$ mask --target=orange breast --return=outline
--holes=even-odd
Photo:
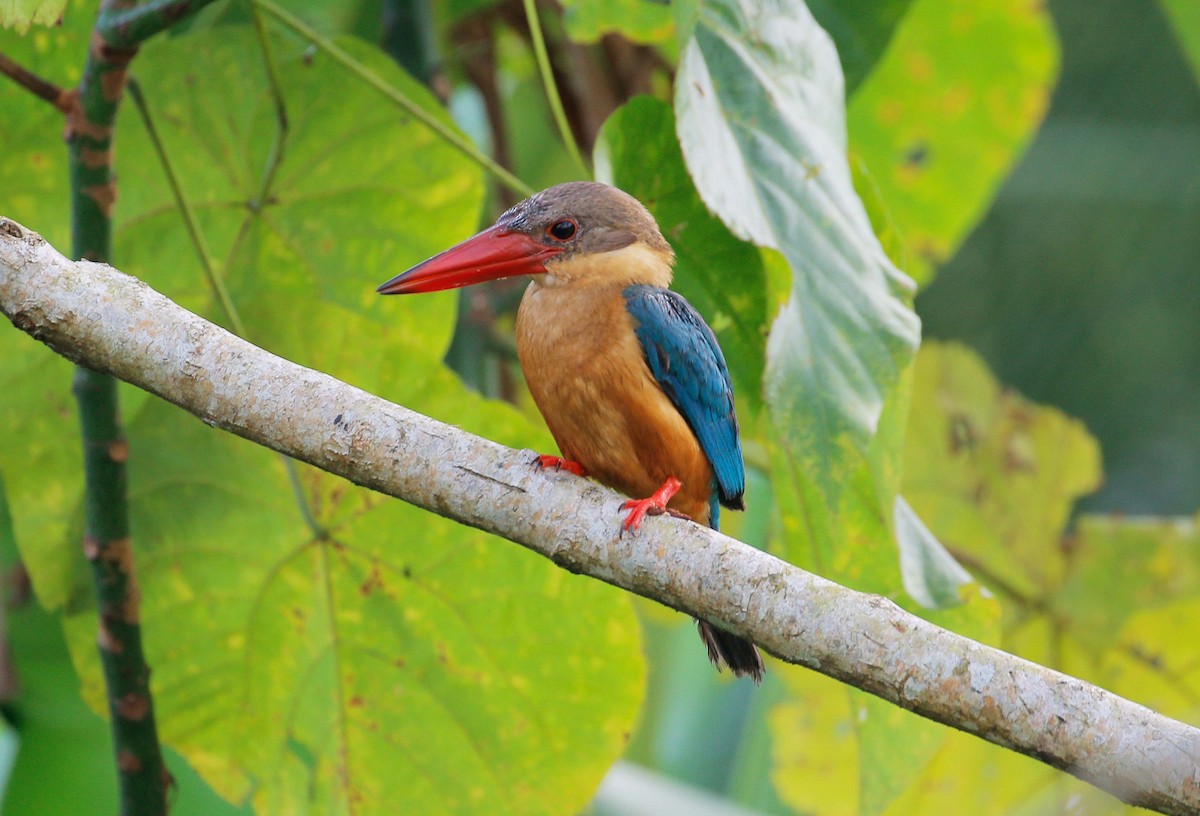
[[[713,472],[693,432],[654,379],[645,362],[619,286],[575,283],[565,286],[531,285],[522,301],[517,320],[518,351],[529,389],[564,457],[581,463],[594,478],[634,498],[644,498],[659,488],[669,475],[678,478],[684,485],[669,506],[707,525]]]

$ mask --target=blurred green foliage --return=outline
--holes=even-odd
[[[855,588],[882,594],[944,626],[1091,680],[1178,718],[1200,718],[1200,662],[1188,628],[1200,612],[1200,538],[1192,521],[1085,517],[1072,527],[1074,503],[1101,483],[1100,448],[1079,421],[1006,390],[976,355],[961,346],[919,343],[907,273],[923,285],[963,242],[1016,167],[1045,114],[1059,65],[1058,43],[1045,7],[1003,0],[950,8],[933,0],[820,0],[809,13],[797,3],[574,1],[542,9],[555,75],[576,140],[594,149],[597,174],[642,198],[678,251],[677,286],[710,321],[732,365],[748,461],[748,513],[723,516],[727,532]],[[1046,766],[927,721],[803,669],[772,663],[762,689],[715,675],[683,617],[561,570],[519,549],[302,467],[294,484],[278,458],[125,388],[135,546],[162,737],[199,775],[175,761],[179,813],[578,813],[619,754],[763,813],[1059,813],[1074,801],[1090,812],[1120,812],[1114,801]],[[552,448],[521,386],[508,337],[516,291],[510,287],[414,299],[377,299],[374,285],[467,235],[508,201],[465,157],[291,33],[274,28],[268,40],[290,125],[282,133],[247,5],[227,0],[145,48],[132,64],[212,258],[254,343],[512,447]],[[113,795],[104,729],[79,703],[103,710],[92,601],[78,554],[80,474],[68,365],[17,331],[0,334],[0,428],[11,443],[0,451],[13,534],[44,611],[26,606],[8,620],[23,690],[11,703],[21,746],[3,812],[54,814],[47,780],[73,779],[96,800]],[[573,169],[551,126],[519,1],[455,0],[433,4],[443,58],[428,82],[500,161],[536,187],[569,179]],[[231,326],[216,304],[141,122],[126,110],[115,137],[121,197],[115,213],[117,264],[190,308]],[[0,211],[67,246],[66,171],[56,111],[7,82],[0,85]],[[95,4],[74,4],[59,27],[0,34],[0,52],[63,86],[78,80]],[[380,2],[288,4],[323,33],[379,40]],[[338,41],[395,89],[450,125],[440,101],[366,41]],[[1181,3],[1162,0],[1183,45],[1195,56],[1196,20]],[[469,391],[443,362],[458,315],[458,354],[448,358],[482,394]]]

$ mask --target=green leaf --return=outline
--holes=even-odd
[[[807,5],[819,24],[834,40],[845,77],[846,95],[850,99],[860,84],[871,72],[886,50],[898,23],[914,0],[808,0]]]
[[[669,4],[655,0],[563,0],[565,30],[572,39],[581,43],[593,43],[607,33],[616,33],[636,43],[651,44],[664,42],[670,39],[674,30],[673,14]]]
[[[1200,80],[1200,5],[1191,0],[1160,0],[1160,4],[1166,16],[1172,24],[1177,38],[1199,82]]]
[[[1079,520],[1071,551],[1070,571],[1063,584],[1053,592],[1053,601],[1069,620],[1071,636],[1089,653],[1097,656],[1125,638],[1117,635],[1133,616],[1200,596],[1200,533],[1194,520],[1084,516]],[[1200,651],[1189,647],[1191,638],[1182,638],[1176,651],[1179,660]],[[1173,712],[1175,717],[1184,715],[1177,708],[1159,709]]]
[[[206,426],[155,399],[144,397],[129,407],[130,497],[146,642],[162,733],[221,795],[264,812],[562,813],[580,809],[626,742],[641,699],[644,676],[637,623],[623,592],[569,574],[524,550],[303,467],[296,496],[280,458]],[[149,44],[134,65],[172,160],[253,342],[513,446],[543,446],[547,439],[508,407],[471,396],[440,363],[453,324],[454,296],[380,299],[374,285],[472,231],[484,191],[478,172],[466,159],[380,100],[301,42],[273,43],[291,120],[281,163],[263,190],[274,134],[273,107],[256,43],[245,28],[223,27]],[[118,262],[192,307],[216,315],[193,251],[138,119],[126,111],[116,137],[122,195],[116,231]],[[74,435],[54,430],[70,423],[69,379],[37,370],[58,360],[23,337],[31,361],[5,356],[3,365],[26,419],[56,423],[8,453],[16,463],[39,446],[76,456]],[[94,643],[95,618],[84,587],[55,562],[78,563],[39,538],[27,546],[29,568],[48,597],[68,600],[68,638],[91,704],[105,709]],[[18,478],[52,495],[32,510],[70,520],[78,503],[78,476],[67,466]],[[433,111],[437,104],[376,49],[349,42],[347,49]],[[66,407],[35,408],[47,393]]]
[[[1195,718],[1200,697],[1200,647],[1190,635],[1200,594],[1200,541],[1194,521],[1123,520],[1083,517],[1075,534],[1065,535],[1074,501],[1100,483],[1099,449],[1079,422],[1003,389],[975,354],[956,345],[926,344],[917,359],[903,489],[930,528],[988,586],[1004,599],[1003,648],[1100,685],[1175,717]],[[965,735],[951,734],[913,785],[890,806],[888,814],[919,814],[950,811],[989,814],[1059,812],[1067,801],[1082,813],[1124,813],[1124,806],[1080,782],[1037,763]]]
[[[675,120],[670,105],[650,97],[636,97],[612,114],[600,131],[595,150],[596,177],[617,186],[638,198],[649,208],[675,250],[677,259],[674,286],[701,312],[712,327],[725,354],[739,399],[756,410],[761,404],[764,339],[768,322],[766,274],[759,251],[734,236],[722,222],[707,211],[688,176],[675,134]]]
[[[1035,599],[1061,583],[1067,563],[1059,541],[1076,499],[1096,489],[1101,477],[1099,448],[1080,423],[1052,408],[1034,405],[1019,395],[1002,389],[979,358],[963,346],[927,343],[918,358],[906,446],[903,492],[933,533],[988,586],[997,591],[1008,590]]]
[[[949,4],[935,0],[915,0],[900,24],[887,52],[852,99],[847,112],[852,151],[865,162],[889,213],[891,224],[907,242],[906,270],[922,284],[931,280],[936,266],[949,259],[982,216],[1029,143],[1045,115],[1058,71],[1058,48],[1049,10],[1044,5],[1016,0],[989,0],[968,4]]]
[[[0,0],[0,28],[12,28],[21,34],[26,34],[32,25],[52,26],[62,18],[68,0]]]
[[[257,42],[246,27],[226,26],[147,47],[134,65],[162,138],[174,162],[233,297],[269,288],[275,296],[254,308],[286,311],[301,298],[316,298],[403,328],[405,336],[423,346],[445,348],[453,325],[453,296],[398,302],[377,297],[373,286],[473,232],[483,197],[478,173],[463,157],[426,128],[383,102],[374,90],[350,78],[322,55],[303,57],[304,44],[288,39],[273,44],[292,124],[262,211],[254,211],[276,132],[274,111]],[[182,229],[159,164],[146,158],[154,153],[136,116],[122,116],[117,135],[122,198],[116,226],[116,252],[123,269],[139,275],[189,308],[201,308],[209,297],[199,265]],[[451,121],[430,93],[375,48],[347,39],[342,47],[447,124]],[[280,331],[273,348],[288,357],[321,340],[303,325],[291,320]],[[178,53],[209,54],[217,55],[180,73]],[[181,259],[177,267],[161,264],[163,254]],[[252,324],[258,315],[248,312],[242,316]]]
[[[815,481],[824,504],[835,509],[842,485],[866,455],[885,405],[919,342],[919,321],[905,302],[912,283],[890,263],[873,234],[865,210],[854,191],[846,159],[841,73],[832,43],[804,8],[767,2],[748,6],[720,0],[702,6],[693,36],[684,50],[676,85],[677,130],[687,164],[702,198],[738,235],[781,252],[793,269],[792,296],[773,325],[767,351],[766,396],[775,422],[796,465]]]
[[[812,813],[824,816],[853,816],[860,812],[860,750],[854,726],[849,693],[842,684],[811,671],[789,666],[779,668],[791,694],[791,700],[772,709],[768,718],[772,733],[773,781],[782,801],[798,813]]]
[[[282,813],[308,807],[322,812],[559,813],[580,808],[624,745],[642,692],[637,626],[621,593],[594,581],[571,576],[530,553],[401,503],[363,491],[310,469],[302,470],[302,487],[325,534],[309,531],[293,502],[279,458],[156,403],[129,428],[139,472],[131,492],[149,659],[154,666],[161,733],[228,799],[251,799],[259,812]],[[73,652],[85,668],[86,695],[95,706],[103,699],[94,646],[94,618],[88,613],[69,622]],[[476,425],[489,413],[444,371],[426,391],[425,406],[473,401]],[[491,419],[491,432],[504,437],[504,423]],[[510,411],[501,411],[511,428],[521,424]],[[364,335],[372,328],[358,317]]]
[[[67,151],[62,142],[64,118],[58,110],[6,78],[0,84],[0,142],[3,146],[5,160],[0,163],[0,188],[3,192],[3,214],[35,230],[60,250],[70,250],[70,215],[68,201]],[[75,2],[70,5],[61,25],[19,36],[15,32],[0,29],[0,52],[31,72],[62,87],[71,87],[79,81],[96,12],[95,2]]]
[[[962,603],[962,589],[974,580],[931,533],[908,503],[901,497],[897,497],[894,506],[895,534],[900,553],[901,571],[905,589],[918,603],[928,608],[944,608]]]

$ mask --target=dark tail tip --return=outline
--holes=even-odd
[[[728,632],[706,621],[696,620],[699,634],[707,649],[709,658],[718,669],[724,663],[736,677],[750,676],[757,685],[761,683],[764,671],[764,666],[760,653],[753,643],[741,637]]]

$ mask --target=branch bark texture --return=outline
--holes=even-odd
[[[207,422],[368,487],[522,544],[571,571],[590,575],[698,617],[719,621],[784,660],[807,666],[927,717],[1028,755],[1092,783],[1130,803],[1172,814],[1200,814],[1200,731],[1092,685],[936,627],[883,598],[847,589],[711,530],[665,516],[649,520],[638,535],[619,536],[617,507],[624,497],[587,480],[530,468],[530,453],[511,450],[407,410],[323,374],[273,356],[176,305],[141,282],[103,265],[66,260],[36,235],[0,217],[0,309],[20,328],[70,359],[125,380],[169,400]]]

